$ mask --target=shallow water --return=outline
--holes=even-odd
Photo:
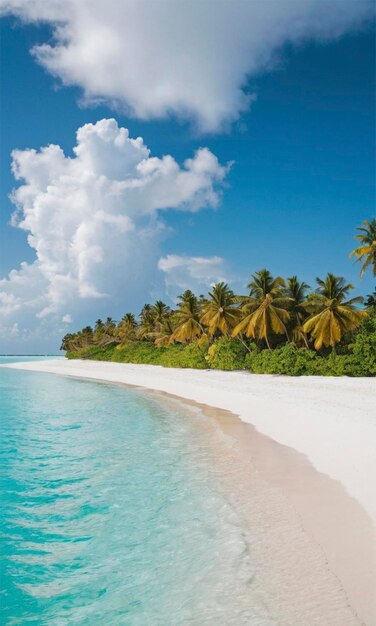
[[[254,586],[255,569],[244,522],[225,496],[212,461],[212,440],[198,425],[202,415],[138,390],[39,373],[0,369],[1,513],[0,525],[2,552],[1,601],[3,621],[6,625],[143,626],[268,626],[275,623]]]

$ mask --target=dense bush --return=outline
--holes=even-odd
[[[328,376],[342,376],[347,374],[351,375],[349,368],[349,357],[346,355],[337,354],[333,352],[328,355],[324,357],[318,357],[318,358],[315,364],[316,369],[313,373],[317,375]]]
[[[116,345],[114,344],[110,344],[105,346],[96,346],[96,345],[84,348],[74,351],[68,351],[65,356],[69,359],[90,359],[104,361],[111,361]]]
[[[205,349],[193,344],[186,345],[182,344],[176,344],[166,347],[158,347],[153,343],[149,341],[134,341],[121,346],[113,344],[105,346],[93,346],[76,351],[67,352],[68,359],[77,358],[126,363],[160,365],[167,367],[176,367],[201,369],[209,367],[204,357],[205,353]]]
[[[122,346],[117,346],[111,360],[118,362],[141,364],[149,364],[156,365],[160,364],[160,360],[165,348],[157,348],[154,343],[147,341],[133,341],[135,342],[130,342]]]
[[[206,348],[200,347],[196,344],[190,344],[186,345],[182,344],[173,344],[175,345],[168,346],[159,361],[160,365],[167,367],[176,367],[187,368],[204,369],[208,367],[205,357]]]
[[[240,341],[223,337],[221,337],[214,342],[209,348],[205,358],[209,366],[214,369],[229,370],[237,370],[245,368],[245,357],[247,353],[247,349],[245,347]]]
[[[348,358],[348,374],[355,376],[376,376],[376,313],[374,313],[362,323],[361,327],[356,335],[354,343],[351,346],[351,354]]]
[[[283,374],[295,376],[306,375],[313,375],[317,373],[317,365],[320,358],[317,353],[307,349],[298,348],[291,343],[274,350],[268,350],[254,351],[248,354],[245,360],[247,368],[254,373]]]

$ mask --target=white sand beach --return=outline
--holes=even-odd
[[[230,411],[269,437],[306,455],[316,469],[341,482],[349,493],[362,505],[376,523],[376,378],[292,377],[265,375],[254,375],[244,372],[227,372],[212,370],[173,369],[154,366],[80,360],[61,360],[8,364],[7,367],[45,372],[133,385],[161,391],[203,404]]]
[[[235,427],[244,457],[252,456],[253,466],[269,487],[281,494],[293,509],[305,532],[323,552],[323,559],[341,585],[358,621],[314,621],[321,624],[376,624],[376,545],[375,541],[376,511],[376,379],[303,377],[299,378],[250,374],[245,372],[225,372],[210,370],[167,369],[162,367],[104,362],[60,359],[37,362],[7,364],[7,367],[137,386],[169,394],[240,416],[244,428]],[[220,421],[224,413],[207,409]],[[324,582],[316,601],[323,601]],[[250,424],[256,429],[253,438],[249,436],[250,428]],[[320,571],[319,561],[316,557],[311,560]],[[243,487],[246,501],[247,483]],[[278,531],[278,514],[274,520]],[[296,562],[290,569],[301,567]]]

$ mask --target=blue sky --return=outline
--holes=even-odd
[[[32,58],[29,50],[36,44],[51,40],[51,26],[19,23],[13,16],[1,19],[1,170],[2,174],[0,235],[1,239],[0,276],[4,278],[23,261],[33,264],[37,253],[27,242],[27,232],[9,224],[14,207],[8,197],[15,183],[10,167],[10,153],[15,148],[22,150],[57,144],[71,157],[77,129],[87,123],[114,117],[120,126],[128,128],[131,137],[142,136],[154,156],[172,155],[180,165],[200,147],[206,147],[224,164],[234,161],[220,188],[220,201],[216,209],[202,207],[198,212],[166,210],[163,215],[164,227],[174,229],[158,244],[161,257],[171,254],[187,257],[222,257],[221,275],[232,280],[236,289],[244,288],[252,272],[264,267],[285,277],[295,273],[312,285],[316,276],[323,276],[328,270],[344,276],[355,285],[358,293],[370,293],[374,287],[370,273],[360,281],[359,270],[347,256],[354,245],[355,226],[375,215],[375,112],[374,108],[375,42],[373,23],[369,19],[356,29],[324,42],[308,39],[295,46],[286,43],[278,49],[278,56],[267,70],[256,72],[249,78],[246,90],[258,95],[249,110],[239,114],[238,119],[208,133],[188,119],[180,120],[173,114],[160,119],[141,120],[107,104],[84,106],[80,101],[82,90],[79,86],[65,86]],[[67,310],[65,315],[72,319],[73,327],[97,319],[96,311],[107,307],[108,313],[117,316],[123,310],[134,310],[153,295],[168,298],[162,283],[148,285],[147,278],[134,298],[103,301],[92,300],[73,315]],[[28,330],[29,350],[36,350],[40,346],[56,350],[58,329],[50,327],[50,339],[41,342],[41,333]],[[18,349],[20,321],[13,341],[4,341],[5,347]],[[204,279],[201,274],[196,288],[202,289]],[[109,256],[103,262],[112,265]],[[124,267],[124,272],[132,273],[132,269]]]

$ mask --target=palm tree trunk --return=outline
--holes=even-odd
[[[268,349],[271,350],[271,349],[268,339],[267,334],[265,334],[265,340],[267,344]]]
[[[251,352],[251,350],[244,340],[243,339],[241,332],[237,337],[238,340],[239,338],[239,340],[247,350],[249,352]]]

